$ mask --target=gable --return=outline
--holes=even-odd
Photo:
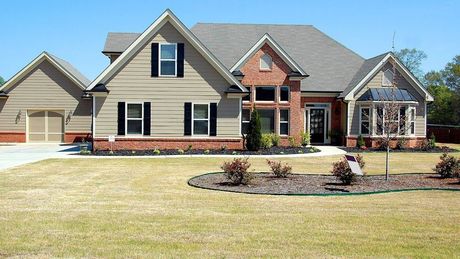
[[[120,57],[111,64],[91,83],[87,89],[89,91],[99,84],[106,84],[109,79],[124,66],[126,62],[127,62],[143,48],[145,48],[146,45],[159,30],[167,23],[171,24],[174,29],[186,39],[191,46],[211,65],[215,68],[215,69],[228,83],[236,85],[240,88],[242,92],[246,92],[246,90],[237,79],[232,76],[231,74],[207,49],[169,9],[168,9],[151,25],[122,53]]]
[[[261,48],[256,51],[242,66],[240,70],[244,75],[242,82],[245,85],[283,85],[287,79],[288,75],[291,71],[291,68],[284,61],[268,44],[264,44]],[[260,58],[265,55],[269,55],[272,59],[272,66],[271,70],[266,70],[260,69]]]

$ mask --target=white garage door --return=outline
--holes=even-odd
[[[28,111],[28,138],[29,142],[63,142],[64,134],[64,111]]]

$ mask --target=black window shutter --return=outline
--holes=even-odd
[[[190,102],[184,104],[184,135],[186,136],[190,136],[192,131],[192,103],[188,103]]]
[[[211,103],[210,106],[210,136],[216,136],[217,134],[217,103]]]
[[[178,43],[177,46],[177,77],[181,77],[180,78],[184,77],[184,43]]]
[[[144,124],[143,135],[150,136],[151,134],[151,103],[149,102],[144,102]]]
[[[125,135],[125,102],[118,102],[118,135]]]
[[[151,77],[158,77],[159,73],[159,69],[158,65],[159,61],[159,43],[152,43],[151,48],[152,48],[151,53]]]

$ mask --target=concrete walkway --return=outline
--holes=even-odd
[[[60,158],[69,156],[71,154],[79,153],[79,149],[78,145],[45,144],[41,143],[40,144],[16,144],[6,145],[4,144],[0,145],[0,171],[6,169],[29,163],[40,161],[45,159],[54,158]]]
[[[22,165],[47,159],[52,158],[66,158],[71,159],[75,158],[110,159],[150,158],[154,159],[169,158],[200,157],[213,157],[217,158],[244,157],[243,155],[177,155],[141,156],[88,156],[78,155],[79,151],[79,145],[45,144],[41,143],[39,144],[22,144],[0,145],[0,171]],[[315,157],[339,155],[345,154],[346,152],[336,147],[330,146],[316,146],[322,152],[303,154],[267,155],[257,155],[251,157],[268,158],[289,158],[296,157],[300,158],[305,157]]]

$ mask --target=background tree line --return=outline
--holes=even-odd
[[[460,125],[460,55],[455,56],[444,68],[438,71],[429,71],[425,75],[421,69],[421,62],[428,57],[423,51],[415,49],[402,49],[394,53],[408,69],[412,72],[434,97],[434,102],[428,104],[428,123],[432,124],[455,125]]]

